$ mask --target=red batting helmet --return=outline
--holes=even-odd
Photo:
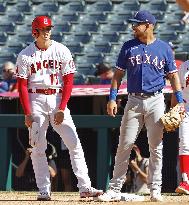
[[[38,16],[33,20],[32,25],[32,35],[35,36],[36,36],[37,32],[38,33],[37,29],[42,29],[46,27],[53,27],[52,22],[50,18],[46,16]]]

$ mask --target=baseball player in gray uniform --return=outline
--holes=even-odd
[[[134,39],[128,41],[124,43],[119,54],[114,75],[111,86],[109,101],[107,107],[107,111],[109,115],[115,117],[117,110],[116,98],[118,89],[120,85],[121,81],[127,70],[127,78],[128,100],[121,123],[120,132],[119,143],[115,160],[115,164],[113,173],[113,177],[110,182],[107,192],[97,198],[101,201],[111,201],[120,200],[120,191],[125,180],[131,150],[134,143],[144,124],[146,125],[150,156],[149,163],[148,186],[150,190],[150,197],[151,201],[162,201],[163,199],[161,195],[162,173],[162,150],[163,126],[159,120],[164,113],[164,97],[162,90],[165,84],[165,76],[168,76],[171,82],[174,93],[179,104],[183,107],[183,101],[180,83],[171,48],[167,43],[155,38],[153,32],[156,21],[155,17],[149,11],[140,11],[135,14],[134,19],[130,19],[134,35]],[[130,197],[130,201],[136,200],[134,197]]]

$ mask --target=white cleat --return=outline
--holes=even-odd
[[[95,199],[95,200],[100,201],[108,202],[119,201],[121,200],[121,194],[119,191],[118,193],[112,190],[108,190],[108,191],[101,195],[96,198]]]
[[[163,200],[163,198],[160,191],[156,190],[153,190],[150,195],[150,200],[153,202],[162,202]]]
[[[126,193],[121,193],[121,201],[127,201],[125,202],[134,201],[132,202],[136,201],[135,202],[137,201],[142,202],[140,201],[145,201],[145,197],[143,196],[138,195],[134,194]]]

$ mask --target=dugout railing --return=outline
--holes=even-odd
[[[93,128],[97,130],[97,163],[96,161],[97,167],[96,172],[97,180],[96,178],[97,188],[106,189],[109,181],[110,175],[109,167],[111,166],[111,161],[110,138],[108,135],[108,128],[114,128],[120,126],[121,116],[117,116],[113,118],[106,115],[72,115],[73,119],[77,128]],[[11,137],[8,131],[9,128],[21,128],[25,127],[24,122],[24,115],[14,114],[0,114],[0,190],[11,190],[12,186],[12,164],[11,141]]]

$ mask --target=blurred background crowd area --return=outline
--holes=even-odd
[[[72,52],[78,71],[75,77],[75,84],[92,84],[99,83],[99,78],[94,75],[97,63],[108,63],[114,67],[121,46],[124,42],[132,38],[132,32],[131,25],[126,22],[136,11],[145,9],[150,11],[157,17],[157,22],[155,32],[157,37],[168,42],[171,41],[176,45],[176,59],[186,60],[188,55],[189,45],[188,37],[189,35],[188,12],[183,10],[177,3],[176,0],[89,0],[0,0],[0,67],[2,70],[2,66],[5,61],[11,61],[15,64],[18,53],[27,45],[33,41],[31,33],[31,23],[35,16],[42,15],[47,15],[51,17],[53,21],[54,27],[52,31],[52,38],[57,41],[67,46]]]

